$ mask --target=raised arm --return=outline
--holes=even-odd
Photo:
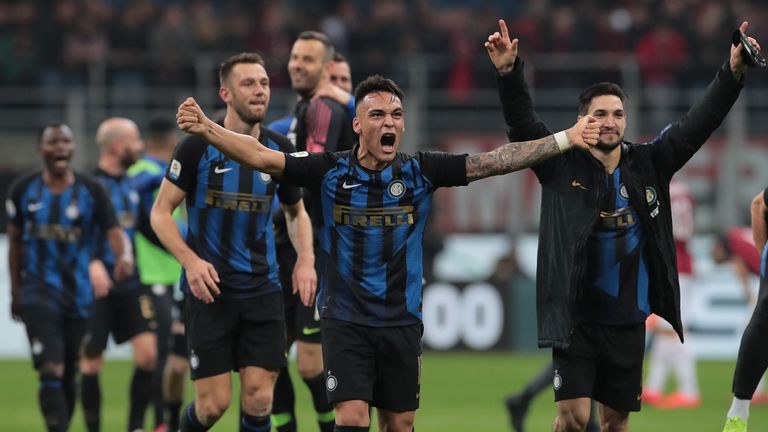
[[[241,134],[228,130],[207,118],[202,110],[193,98],[187,98],[179,107],[177,113],[177,122],[180,129],[188,133],[200,135],[209,142],[233,160],[242,165],[248,166],[277,178],[282,178],[283,171],[285,166],[285,158],[284,153],[272,150],[264,146],[257,140],[251,136]]]
[[[765,192],[762,191],[754,197],[751,203],[751,222],[753,237],[758,253],[762,253],[763,250],[768,239],[768,207],[765,201]]]
[[[535,140],[509,143],[491,151],[468,156],[466,160],[467,181],[470,182],[492,176],[505,174],[534,166],[575,146],[581,149],[588,149],[596,144],[598,139],[600,126],[596,119],[590,116],[584,116],[574,126],[567,130]]]

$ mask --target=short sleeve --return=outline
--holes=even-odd
[[[115,210],[111,200],[103,186],[96,181],[90,179],[85,181],[86,185],[94,200],[94,220],[101,230],[101,232],[105,233],[112,228],[118,226],[118,222]]]
[[[8,221],[17,227],[23,227],[23,217],[21,209],[21,197],[23,193],[23,186],[26,182],[17,181],[12,184],[7,193],[6,203],[5,201],[6,214]]]
[[[336,160],[335,154],[330,152],[312,153],[304,151],[287,154],[285,154],[285,167],[282,182],[302,187],[311,188],[319,184],[326,172],[330,170],[335,164]]]
[[[199,162],[207,146],[207,142],[196,136],[189,136],[180,142],[177,146],[174,152],[173,158],[169,165],[165,174],[165,178],[178,187],[187,193],[191,193],[194,187],[196,180]]]
[[[269,147],[274,148],[286,154],[292,153],[296,152],[295,147],[287,137],[272,130],[262,128],[262,135],[268,138]],[[300,187],[288,183],[284,181],[280,181],[278,186],[277,193],[280,202],[288,205],[292,205],[298,202],[302,197],[302,192]]]
[[[466,163],[467,154],[454,154],[442,152],[418,152],[416,156],[420,163],[422,173],[430,182],[434,188],[443,187],[460,186],[464,186],[468,184],[467,180]]]

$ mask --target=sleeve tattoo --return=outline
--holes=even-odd
[[[560,153],[560,150],[553,134],[543,138],[535,140],[509,143],[491,151],[468,156],[466,160],[467,181],[469,182],[492,176],[505,174],[536,165],[541,162]]]

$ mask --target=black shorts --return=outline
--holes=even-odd
[[[83,343],[83,352],[88,357],[96,357],[106,349],[109,336],[111,333],[115,343],[120,344],[131,339],[138,334],[157,330],[158,325],[153,295],[147,285],[139,288],[122,291],[112,291],[107,297],[95,300]]]
[[[288,345],[297,340],[308,343],[321,343],[321,331],[320,318],[316,306],[308,307],[303,304],[298,294],[292,294],[292,272],[297,259],[297,255],[292,245],[288,243],[276,245],[276,252],[279,269],[279,276],[284,295],[285,315]]]
[[[146,286],[152,296],[156,318],[157,326],[156,330],[158,350],[158,356],[162,356],[167,355],[172,346],[171,330],[172,320],[172,309],[174,308],[173,289],[172,285],[155,284]]]
[[[245,299],[230,299],[220,298],[208,305],[192,296],[187,296],[185,308],[185,327],[192,380],[199,379],[239,370],[247,366],[255,366],[272,370],[277,370],[287,365],[287,352],[283,314],[282,293],[277,292]]]
[[[415,411],[419,406],[422,348],[421,339],[424,327],[421,323],[408,326],[394,327],[369,327],[338,320],[322,319],[323,333],[323,353],[326,381],[326,392],[329,402],[333,404],[349,400],[363,400],[376,407],[395,412]]]
[[[46,308],[33,306],[24,306],[22,310],[22,316],[26,329],[32,355],[33,364],[36,369],[47,363],[60,364],[58,363],[74,364],[78,361],[80,348],[86,327],[86,318],[67,318]]]
[[[183,315],[185,300],[174,300],[174,304],[172,310],[172,319],[173,323],[171,329],[170,353],[180,357],[187,357],[187,353],[188,353],[182,317]]]
[[[618,326],[611,326],[580,323],[572,337],[569,349],[553,349],[554,376],[553,383],[556,401],[588,397],[619,411],[641,411],[642,371],[645,346],[645,324],[637,324]]]

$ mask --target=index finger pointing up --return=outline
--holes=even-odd
[[[509,33],[506,25],[504,20],[502,18],[500,21],[499,19],[499,24],[501,32],[503,39],[508,40],[509,40]]]

